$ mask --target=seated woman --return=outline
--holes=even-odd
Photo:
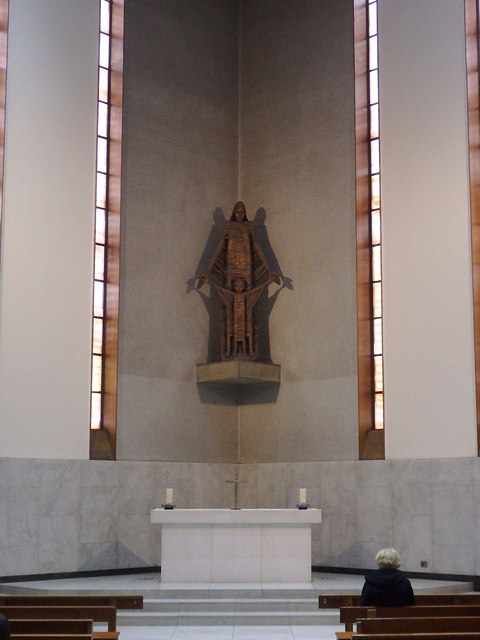
[[[387,606],[400,606],[415,605],[415,600],[414,593],[410,582],[406,576],[397,568],[401,565],[398,552],[392,548],[386,548],[379,551],[376,556],[375,560],[379,568],[369,573],[365,576],[365,583],[362,591],[360,605]]]

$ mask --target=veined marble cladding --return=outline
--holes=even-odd
[[[418,460],[346,461],[247,464],[53,460],[2,458],[0,464],[0,576],[6,576],[95,570],[139,568],[160,565],[160,527],[150,525],[149,511],[164,501],[166,487],[173,487],[175,504],[185,508],[228,508],[233,506],[233,485],[226,483],[239,473],[239,504],[245,508],[294,508],[300,487],[306,487],[308,503],[322,509],[322,525],[314,525],[312,559],[315,565],[350,568],[372,568],[375,552],[381,547],[394,546],[400,551],[404,570],[430,573],[480,575],[480,460],[476,458]],[[420,561],[428,562],[427,568],[421,568]]]

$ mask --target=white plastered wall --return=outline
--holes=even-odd
[[[438,458],[476,455],[471,266],[468,187],[465,48],[463,0],[379,0],[381,133],[383,230],[385,410],[386,414],[386,458]]]
[[[10,0],[9,23],[4,207],[2,224],[0,340],[0,436],[2,456],[55,458],[88,458],[89,434],[89,399],[92,280],[92,245],[93,229],[98,21],[98,0]]]

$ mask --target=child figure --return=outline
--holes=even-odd
[[[273,278],[262,284],[250,290],[246,289],[247,283],[243,278],[236,278],[233,282],[233,292],[217,285],[213,285],[217,291],[224,305],[225,313],[225,330],[222,354],[225,360],[239,355],[253,360],[257,355],[254,337],[254,308],[264,288],[272,282]]]

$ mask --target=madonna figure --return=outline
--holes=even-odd
[[[198,290],[206,283],[216,290],[222,302],[222,319],[223,329],[221,339],[222,359],[240,358],[253,359],[257,358],[255,316],[254,309],[263,291],[272,282],[280,283],[280,277],[270,270],[262,248],[255,235],[253,222],[248,220],[244,203],[240,201],[235,204],[230,220],[225,222],[221,237],[216,246],[206,272],[199,277],[197,283]],[[211,274],[217,274],[217,282],[211,278]],[[223,285],[218,285],[218,279]]]

